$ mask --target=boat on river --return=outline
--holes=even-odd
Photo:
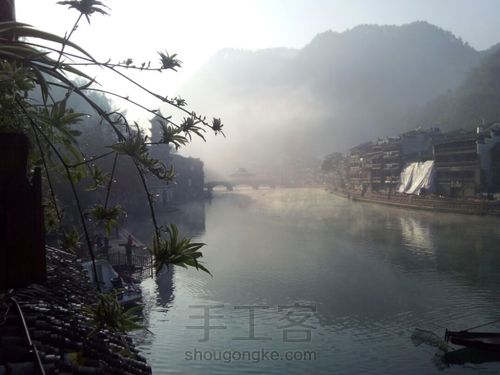
[[[487,351],[500,353],[500,333],[496,332],[481,332],[459,331],[450,331],[446,330],[445,337],[445,341],[456,345],[463,346],[467,348],[477,349]]]
[[[456,365],[477,364],[496,362],[500,362],[500,352],[483,350],[479,349],[463,347],[465,348],[462,348],[444,353],[442,358],[444,362],[448,365]]]

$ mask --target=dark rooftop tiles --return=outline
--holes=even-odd
[[[89,281],[76,257],[53,248],[47,248],[47,281],[42,285],[33,284],[27,287],[14,290],[11,295],[20,305],[33,343],[36,347],[43,367],[46,374],[150,374],[151,370],[145,360],[136,350],[130,337],[106,330],[102,330],[88,338],[94,328],[84,308],[96,302],[96,291]],[[0,375],[21,375],[38,374],[36,359],[31,351],[25,338],[22,323],[11,300],[0,300]]]

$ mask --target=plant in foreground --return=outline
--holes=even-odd
[[[140,313],[143,306],[138,306],[132,307],[126,310],[118,301],[116,291],[116,293],[97,293],[97,303],[93,305],[84,307],[84,310],[90,318],[94,328],[87,336],[89,339],[102,330],[108,330],[119,335],[121,341],[125,348],[124,355],[130,355],[131,351],[128,342],[124,335],[127,332],[139,329],[146,329],[139,321],[142,319]]]
[[[118,302],[117,297],[115,293],[97,293],[98,302],[94,305],[85,307],[85,311],[90,317],[92,322],[95,327],[91,333],[87,336],[91,337],[101,330],[106,329],[118,333],[125,333],[134,330],[144,328],[139,322],[141,318],[139,314],[143,306],[136,306],[125,310],[122,305]]]
[[[90,16],[97,14],[107,15],[109,8],[100,1],[92,0],[59,1],[80,13],[71,31],[63,37],[42,31],[14,20],[0,23],[0,132],[16,132],[25,134],[35,146],[30,154],[30,170],[35,166],[43,166],[50,194],[44,199],[51,202],[50,227],[60,229],[63,240],[62,246],[69,250],[78,248],[80,235],[65,229],[64,217],[65,207],[59,208],[54,185],[51,174],[60,173],[69,183],[80,222],[90,257],[94,262],[94,255],[87,222],[90,217],[102,225],[108,234],[118,223],[118,216],[122,214],[120,207],[108,207],[118,154],[131,158],[141,181],[149,207],[155,234],[151,251],[154,257],[154,266],[157,272],[165,265],[171,264],[208,271],[199,261],[202,256],[200,249],[204,244],[194,243],[189,239],[180,237],[176,227],[172,224],[165,230],[157,223],[153,198],[147,183],[147,175],[151,175],[167,183],[175,176],[172,166],[167,167],[150,155],[150,144],[158,144],[178,148],[190,142],[193,135],[205,140],[204,134],[207,130],[224,135],[221,120],[214,118],[212,123],[186,108],[186,101],[180,97],[171,98],[155,93],[125,74],[124,70],[156,71],[175,70],[182,65],[175,54],[159,52],[158,66],[150,62],[137,65],[129,58],[117,63],[98,61],[84,49],[70,40],[83,16],[90,22]],[[84,115],[69,108],[68,99],[73,95],[87,103],[100,119],[102,126],[110,126],[117,140],[108,146],[108,151],[99,156],[88,157],[78,144],[79,132],[73,129],[72,125],[82,121]],[[88,66],[103,68],[167,106],[179,111],[186,116],[181,123],[175,123],[170,116],[165,115],[158,109],[149,108],[127,96],[110,91],[96,85],[96,80],[83,71]],[[130,126],[124,112],[110,111],[92,98],[95,93],[104,94],[120,99],[145,111],[161,122],[162,136],[160,140],[150,140],[138,126]],[[76,184],[87,176],[94,182],[87,190],[106,189],[104,203],[85,211]],[[95,161],[114,154],[113,170],[107,174],[95,166]],[[64,93],[63,99],[54,94],[54,88]],[[36,91],[41,99],[35,100],[31,94]],[[161,236],[163,232],[167,234],[168,239]]]
[[[162,236],[153,238],[153,248],[150,250],[153,256],[153,264],[157,275],[161,272],[164,266],[175,265],[186,268],[191,267],[201,270],[211,275],[209,271],[199,260],[203,255],[199,250],[206,244],[202,243],[191,242],[191,238],[181,237],[179,234],[178,228],[172,223],[170,226],[162,230],[167,236],[167,238],[163,238]]]

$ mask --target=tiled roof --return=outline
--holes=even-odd
[[[47,281],[42,285],[33,284],[27,287],[16,289],[8,296],[14,298],[21,308],[32,340],[37,349],[46,374],[150,374],[151,370],[143,357],[139,354],[128,336],[103,330],[89,337],[94,328],[84,308],[96,302],[96,291],[89,281],[83,269],[75,256],[52,248],[47,248]],[[15,303],[10,299],[0,296],[0,375],[27,374],[38,374],[35,357],[29,351],[23,331],[23,325],[16,311]]]

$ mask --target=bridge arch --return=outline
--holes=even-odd
[[[211,181],[205,183],[205,188],[208,192],[212,192],[214,188],[220,186],[225,187],[227,191],[233,191],[235,187],[240,186],[246,186],[250,187],[255,190],[260,188],[267,187],[273,189],[276,187],[275,183],[268,181],[261,180],[229,181],[224,181]]]
[[[225,187],[227,191],[232,191],[234,187],[234,186],[231,182],[227,181],[213,181],[205,183],[205,188],[209,191],[207,192],[212,192],[214,188],[220,186]]]

